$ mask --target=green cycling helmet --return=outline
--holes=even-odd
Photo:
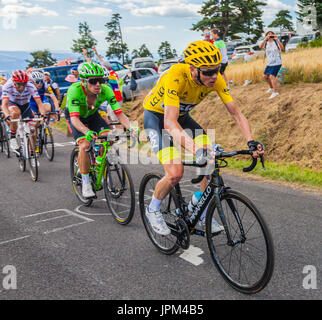
[[[104,77],[104,70],[99,64],[91,62],[87,62],[80,64],[78,67],[79,77],[85,79],[92,77]]]

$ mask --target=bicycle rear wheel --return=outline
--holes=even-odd
[[[247,294],[253,294],[259,292],[267,285],[271,278],[274,267],[274,251],[272,238],[266,223],[258,210],[250,200],[240,193],[232,190],[227,190],[221,197],[221,205],[223,213],[227,223],[228,231],[232,239],[232,243],[228,245],[226,230],[216,234],[212,234],[211,229],[212,218],[216,218],[216,221],[224,223],[219,214],[215,199],[212,201],[207,212],[206,221],[206,233],[209,250],[214,263],[220,273],[228,284],[238,291]]]
[[[79,148],[75,147],[72,152],[71,154],[70,163],[70,171],[73,188],[74,191],[76,196],[81,203],[85,206],[89,206],[93,203],[93,199],[89,199],[83,198],[82,193],[82,179],[79,168],[78,162]]]
[[[135,194],[134,185],[129,170],[127,166],[119,163],[111,164],[107,160],[104,176],[104,191],[107,205],[112,214],[112,215],[117,222],[123,225],[129,224],[133,217],[135,209]]]
[[[35,144],[32,136],[28,135],[28,150],[29,158],[28,156],[29,168],[32,180],[35,182],[38,180],[38,159],[37,154],[35,150]]]
[[[7,131],[5,127],[3,127],[3,139],[2,144],[3,150],[5,154],[8,157],[6,158],[10,158],[10,154],[9,137]]]
[[[45,154],[47,158],[49,161],[53,161],[54,157],[54,141],[52,131],[52,129],[48,127],[44,129],[44,146]]]
[[[178,240],[178,236],[172,233],[167,236],[160,235],[153,230],[146,216],[146,209],[149,204],[151,200],[157,183],[163,177],[160,175],[151,173],[144,176],[142,180],[140,185],[139,196],[139,201],[141,217],[145,228],[150,239],[154,245],[160,251],[165,254],[170,255],[175,253],[179,249]],[[177,217],[175,211],[179,205],[178,200],[174,191],[172,190],[168,196],[162,201],[161,211],[166,222],[170,229],[176,228],[176,223]]]

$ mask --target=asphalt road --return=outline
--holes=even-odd
[[[69,156],[72,149],[71,139],[56,131],[55,140],[57,144],[54,162],[50,163],[44,158],[40,159],[40,180],[36,183],[32,182],[29,173],[20,173],[16,158],[7,160],[0,154],[0,299],[109,299],[143,300],[152,299],[206,300],[227,299],[231,300],[282,299],[322,299],[322,256],[321,252],[322,231],[321,197],[281,186],[224,175],[225,182],[233,188],[245,194],[253,200],[265,217],[273,236],[275,248],[275,269],[271,281],[264,290],[254,296],[247,296],[237,292],[227,285],[215,268],[208,253],[206,239],[196,236],[192,237],[192,250],[188,252],[188,259],[183,259],[183,249],[172,256],[161,255],[148,239],[137,208],[132,222],[127,226],[118,225],[109,214],[101,192],[99,200],[95,201],[91,208],[81,207],[73,192],[69,175]],[[149,171],[161,171],[160,165],[129,165],[137,192],[142,176]],[[317,289],[304,289],[303,284],[307,275],[304,271],[307,265],[316,267]],[[5,290],[8,272],[7,266],[14,266],[17,276],[16,289]],[[187,193],[195,191],[188,181],[194,176],[192,170],[186,170],[183,184]],[[192,251],[197,252],[199,264],[195,263]]]

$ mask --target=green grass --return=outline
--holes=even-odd
[[[265,161],[266,170],[263,170],[259,160],[256,168],[250,173],[244,173],[247,174],[251,174],[269,178],[274,180],[278,180],[283,181],[322,188],[322,172],[309,169],[304,169],[298,166],[291,164],[281,163],[277,163]],[[248,167],[250,164],[250,162],[246,160],[232,159],[228,159],[228,168],[240,171],[241,172],[244,167]]]
[[[322,47],[322,38],[320,39],[313,40],[311,41],[306,43],[304,42],[299,43],[299,47],[302,48],[309,48]]]
[[[68,128],[65,118],[62,118],[57,124],[53,124],[52,127],[57,130],[62,132],[65,133],[67,132]]]

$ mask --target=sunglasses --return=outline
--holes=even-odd
[[[15,85],[18,86],[22,86],[22,87],[27,85],[27,83],[25,83],[15,82]]]
[[[101,86],[101,84],[105,83],[105,79],[101,78],[91,78],[93,79],[89,79],[87,80],[89,84],[90,83],[92,85],[96,85],[98,82]]]
[[[220,67],[217,68],[212,70],[208,70],[204,71],[198,68],[197,68],[201,73],[201,74],[205,76],[210,77],[216,74],[218,74],[218,73],[220,69]]]
[[[37,84],[42,84],[44,82],[42,80],[38,80],[34,82]]]

